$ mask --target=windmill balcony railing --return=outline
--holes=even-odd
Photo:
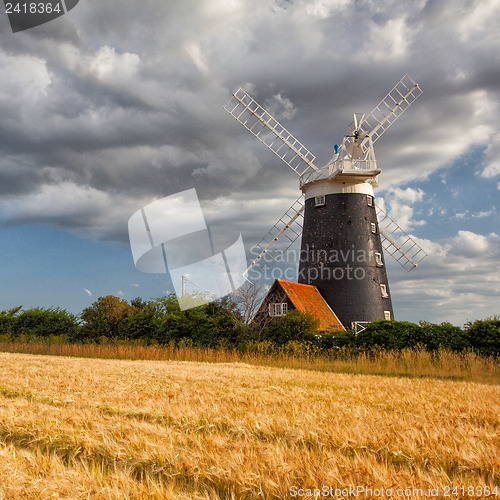
[[[355,173],[360,171],[371,171],[377,169],[376,161],[372,159],[361,159],[353,160],[349,158],[342,158],[344,159],[339,159],[329,165],[330,171],[330,175],[335,175],[339,170],[346,173],[351,172]]]
[[[324,167],[317,170],[309,170],[300,177],[300,185],[301,189],[305,185],[322,180],[332,179],[338,174],[351,174],[354,176],[365,175],[368,177],[372,177],[376,175],[380,172],[377,168],[376,160],[370,159],[359,159],[354,161],[349,158],[345,158],[343,159],[336,159]]]

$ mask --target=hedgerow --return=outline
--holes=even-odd
[[[249,352],[310,355],[338,350],[353,352],[373,352],[377,350],[400,351],[406,349],[418,349],[433,352],[440,350],[459,352],[473,351],[479,355],[500,356],[500,317],[494,317],[467,323],[462,329],[449,323],[434,324],[422,321],[418,324],[402,321],[376,321],[368,324],[366,328],[357,334],[353,330],[320,332],[318,320],[312,315],[293,310],[260,329],[244,321],[237,304],[226,298],[182,311],[174,295],[146,301],[137,298],[129,302],[110,295],[98,299],[78,316],[58,308],[36,308],[24,310],[21,306],[0,312],[0,341],[38,341],[89,344],[129,343],[139,345],[195,347],[225,350],[232,349]]]

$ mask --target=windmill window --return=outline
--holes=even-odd
[[[380,267],[383,266],[382,255],[381,253],[375,252],[375,259],[376,265]]]
[[[391,312],[389,311],[384,311],[384,319],[387,320],[391,320]]]
[[[371,232],[375,234],[377,233],[377,228],[376,223],[371,223]]]
[[[316,207],[320,206],[324,206],[325,204],[325,197],[324,195],[320,195],[315,197],[315,205]]]
[[[371,195],[367,195],[367,205],[369,206],[373,206],[373,197]]]
[[[381,294],[383,298],[388,298],[389,296],[387,292],[387,286],[384,284],[380,284]]]
[[[269,304],[269,314],[271,317],[282,316],[286,315],[288,311],[288,305],[285,301],[285,303],[273,303]]]

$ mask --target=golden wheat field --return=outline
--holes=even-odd
[[[320,372],[232,363],[204,363],[173,361],[135,361],[91,359],[0,353],[0,499],[90,498],[117,499],[258,499],[311,498],[445,498],[484,498],[486,493],[500,492],[500,386],[422,378],[404,378]]]

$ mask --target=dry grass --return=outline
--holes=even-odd
[[[144,346],[125,344],[89,344],[47,343],[0,342],[0,352],[83,357],[109,359],[195,361],[195,362],[228,363],[242,362],[249,364],[340,373],[346,373],[412,377],[431,377],[454,380],[470,381],[488,384],[500,384],[500,359],[491,357],[486,358],[470,352],[458,353],[447,351],[432,353],[421,350],[405,350],[401,352],[382,351],[375,353],[350,354],[341,350],[332,350],[326,354],[309,355],[303,352],[296,354],[271,354],[264,352],[253,352],[241,353],[229,350],[163,346]]]
[[[0,499],[82,498],[143,499],[155,498],[176,499],[289,499],[291,486],[306,488],[362,486],[376,488],[396,488],[422,488],[426,494],[429,487],[498,485],[500,464],[499,441],[500,386],[419,378],[394,378],[285,369],[235,363],[217,364],[171,361],[130,361],[41,356],[0,353]]]

